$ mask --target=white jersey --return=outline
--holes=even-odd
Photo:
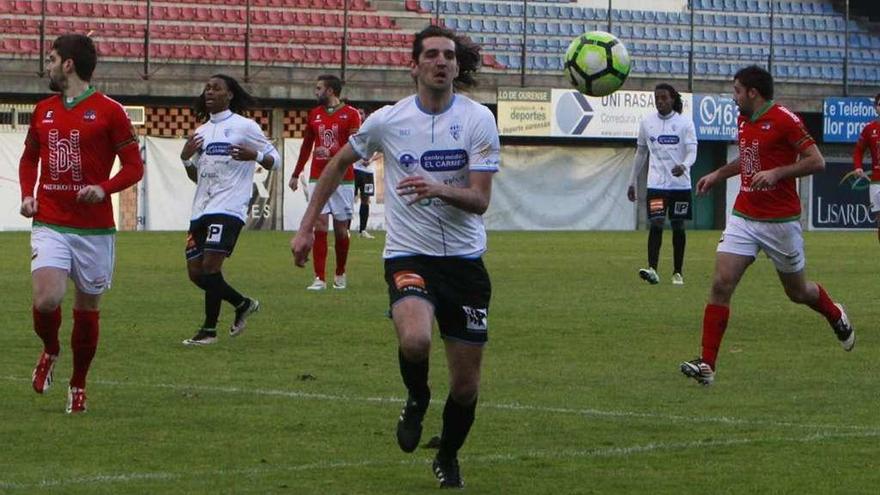
[[[665,118],[656,112],[642,119],[637,142],[638,146],[647,146],[649,153],[649,160],[647,188],[651,189],[680,190],[691,189],[690,169],[696,158],[696,152],[697,140],[693,121],[674,111]],[[671,170],[677,165],[684,165],[685,173],[678,177],[673,176]]]
[[[193,202],[191,219],[195,220],[206,214],[224,214],[234,216],[245,222],[247,215],[247,207],[252,195],[254,171],[257,165],[255,161],[238,161],[230,157],[231,147],[236,144],[274,157],[273,170],[280,168],[281,160],[277,151],[264,135],[259,125],[250,119],[227,110],[210,116],[210,120],[196,129],[196,135],[203,138],[202,148],[193,160],[198,172],[197,186]]]
[[[377,151],[384,152],[385,217],[387,233],[384,254],[385,258],[415,255],[470,257],[479,257],[486,249],[486,232],[481,216],[450,205],[437,197],[408,206],[409,199],[396,193],[396,186],[404,177],[416,175],[455,187],[469,187],[469,172],[498,172],[500,158],[500,145],[495,119],[488,108],[462,95],[455,94],[448,108],[434,115],[421,108],[415,95],[405,98],[392,106],[387,106],[370,115],[361,126],[357,134],[349,138],[349,143],[361,157],[367,158]]]
[[[353,165],[354,170],[370,174],[373,174],[374,172],[371,158],[367,158],[365,159],[361,159],[356,161]]]

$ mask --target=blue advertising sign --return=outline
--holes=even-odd
[[[812,175],[812,181],[810,207],[810,223],[811,229],[873,229],[875,225],[875,217],[870,211],[868,193],[869,181],[864,179],[856,180],[852,173],[853,168],[851,163],[832,163],[828,162],[824,172]]]
[[[834,97],[824,99],[823,110],[823,142],[855,143],[865,125],[877,117],[871,97],[850,97],[846,98]]]
[[[694,106],[693,117],[697,140],[722,141],[734,141],[737,136],[737,125],[738,109],[732,97],[727,96],[703,94],[695,94],[694,99]]]

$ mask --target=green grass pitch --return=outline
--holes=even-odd
[[[844,353],[822,316],[787,301],[770,262],[762,254],[737,289],[713,387],[701,387],[679,374],[678,363],[699,354],[701,314],[710,283],[718,232],[689,232],[683,287],[671,286],[671,235],[667,230],[661,255],[661,284],[649,287],[636,274],[645,262],[646,232],[490,232],[486,263],[493,280],[490,332],[476,422],[460,456],[467,492],[476,494],[783,493],[876,493],[878,482],[878,343],[877,261],[880,250],[874,233],[806,233],[808,278],[822,282],[833,298],[845,304],[859,336],[854,352]],[[193,334],[202,320],[202,296],[185,275],[182,233],[120,233],[113,289],[104,297],[100,346],[89,377],[89,413],[72,418],[63,413],[70,370],[71,292],[63,305],[62,352],[54,386],[45,397],[34,394],[28,381],[41,346],[31,329],[28,233],[0,233],[0,354],[0,493],[123,494],[420,494],[438,491],[430,470],[431,449],[402,454],[395,442],[394,427],[405,393],[397,370],[395,337],[388,318],[381,259],[382,241],[353,237],[347,291],[306,292],[312,271],[293,269],[286,232],[245,232],[224,270],[227,281],[264,304],[241,337],[229,339],[230,308],[222,309],[220,343],[208,348],[185,348],[180,342]],[[447,387],[445,358],[436,332],[430,371],[434,400],[426,419],[424,440],[438,432]],[[331,248],[327,268],[335,267]]]

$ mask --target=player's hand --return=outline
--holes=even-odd
[[[698,181],[696,189],[698,195],[706,195],[717,182],[717,177],[714,172],[701,177]]]
[[[294,264],[298,267],[303,268],[308,261],[308,255],[311,251],[315,237],[312,229],[303,229],[301,228],[291,240],[290,243],[291,250],[294,258]]]
[[[633,202],[637,199],[635,187],[631,185],[630,185],[627,190],[627,197],[629,201]]]
[[[752,177],[751,185],[752,189],[761,190],[772,188],[778,182],[778,178],[774,170],[764,170],[759,172]]]
[[[27,218],[31,218],[37,213],[38,209],[38,205],[37,200],[33,197],[27,197],[22,200],[20,208],[20,214]]]
[[[396,187],[397,193],[409,199],[408,206],[420,201],[423,199],[437,197],[439,194],[439,185],[431,182],[426,181],[424,177],[418,176],[408,176],[401,180]]]
[[[681,165],[675,165],[671,170],[671,174],[675,177],[679,177],[683,175],[685,171],[685,168]]]
[[[295,192],[298,188],[298,184],[299,178],[300,177],[292,176],[291,177],[288,184],[291,190]]]
[[[864,170],[865,169],[858,167],[860,168],[855,168],[853,172],[853,176],[855,176],[857,180],[860,179],[867,179],[867,175]]]
[[[77,192],[76,200],[79,202],[90,203],[98,203],[104,200],[106,196],[105,192],[99,185],[90,185],[84,187]]]
[[[241,161],[252,161],[256,159],[258,155],[256,151],[250,149],[242,146],[237,145],[233,145],[230,149],[230,155],[234,160]]]
[[[191,158],[193,154],[201,150],[204,139],[202,136],[195,134],[188,139],[184,146],[180,156],[181,160],[187,160]]]

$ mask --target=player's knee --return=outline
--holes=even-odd
[[[672,221],[671,222],[671,227],[673,231],[684,231],[684,221],[680,220],[674,220]]]
[[[735,288],[735,283],[733,280],[723,276],[715,276],[710,292],[712,300],[716,302],[720,301],[725,302],[729,301]]]
[[[661,218],[654,218],[656,219],[651,219],[650,224],[650,229],[656,231],[662,231],[664,227],[665,221],[665,219]]]
[[[48,295],[35,294],[33,304],[34,308],[39,312],[44,313],[49,313],[55,311],[61,303],[61,299]]]
[[[805,288],[799,288],[785,287],[785,292],[790,301],[799,304],[807,304],[811,302],[810,294],[808,292]]]
[[[403,337],[400,341],[400,348],[406,358],[412,361],[421,361],[429,357],[431,342],[429,337],[411,334]]]
[[[478,379],[475,377],[457,377],[452,381],[450,388],[450,395],[455,402],[462,405],[470,405],[476,400],[479,389]]]

